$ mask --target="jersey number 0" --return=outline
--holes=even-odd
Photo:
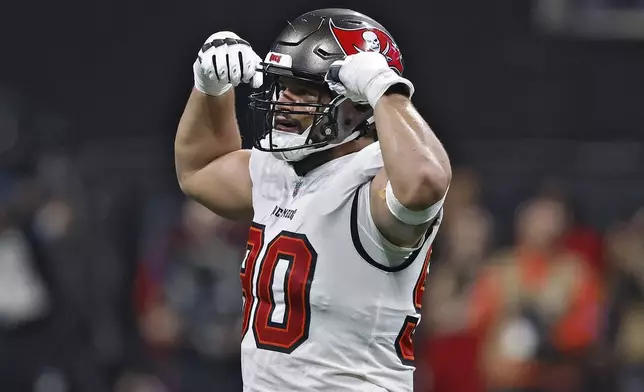
[[[311,313],[310,306],[310,292],[318,255],[305,235],[283,231],[268,244],[261,263],[257,263],[258,256],[264,245],[264,226],[253,222],[249,232],[246,256],[240,272],[242,291],[244,300],[242,328],[242,338],[248,332],[254,298],[252,290],[255,267],[259,264],[256,292],[259,303],[255,306],[252,329],[258,348],[285,353],[291,353],[308,339]],[[412,364],[414,359],[412,337],[418,318],[409,315],[404,321],[403,326],[395,342],[397,354],[403,363]],[[283,317],[280,322],[273,321],[273,313],[276,309],[276,303],[274,299],[273,286],[280,261],[287,263],[283,273],[284,311]],[[412,296],[416,309],[420,310],[422,294],[427,273],[427,257]]]

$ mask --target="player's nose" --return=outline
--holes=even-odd
[[[292,104],[300,101],[297,96],[296,96],[287,89],[281,92],[278,98],[276,106],[280,109],[285,110],[297,110],[297,106]]]
[[[297,102],[299,100],[298,99],[297,95],[293,93],[290,89],[286,88],[280,92],[278,99],[278,102],[291,103]]]

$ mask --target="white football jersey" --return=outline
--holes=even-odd
[[[383,166],[379,143],[374,143],[361,151],[330,161],[299,178],[290,165],[273,157],[270,153],[252,150],[250,164],[254,218],[240,275],[244,297],[242,341],[242,364],[244,391],[262,392],[297,391],[411,391],[413,387],[413,332],[420,319],[421,300],[428,271],[430,247],[442,219],[442,208],[433,226],[416,248],[402,248],[389,243],[376,229],[369,210],[369,187],[372,179]]]

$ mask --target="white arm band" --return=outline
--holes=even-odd
[[[435,218],[442,209],[447,192],[442,199],[437,202],[433,205],[426,209],[418,211],[414,211],[407,208],[399,202],[399,201],[395,196],[389,180],[386,185],[385,197],[388,208],[394,217],[405,224],[417,226],[428,222]]]

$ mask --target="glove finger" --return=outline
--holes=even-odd
[[[346,91],[346,87],[343,84],[335,82],[327,82],[327,83],[332,91],[340,95],[346,95],[347,89]]]
[[[242,47],[240,51],[240,61],[242,65],[242,81],[245,83],[249,83],[254,75],[255,71],[257,67],[257,57],[250,47]]]
[[[207,71],[209,67],[208,64],[204,63],[207,60],[201,56],[201,53],[200,55],[195,61],[193,64],[193,70],[196,76],[197,75],[204,75],[208,77],[208,78],[211,76],[209,76]]]
[[[240,39],[240,37],[236,34],[230,31],[220,31],[211,35],[206,41],[206,43],[212,43],[212,41],[219,39],[223,40],[227,38]]]
[[[233,86],[237,86],[241,82],[243,70],[242,68],[242,64],[243,59],[241,51],[234,46],[228,48],[226,58],[226,68],[228,80]]]
[[[256,70],[255,74],[254,75],[251,80],[251,86],[254,90],[260,87],[264,84],[263,79],[264,81],[264,75],[262,71],[263,70]]]
[[[212,53],[210,57],[212,61],[212,72],[215,74],[210,78],[213,80],[228,82],[227,48],[228,49],[227,45],[224,45],[210,49],[207,53],[209,54]]]
[[[194,72],[199,74],[204,75],[211,79],[213,78],[216,80],[213,70],[212,49],[208,50],[208,49],[204,50],[206,44],[199,52],[196,60],[193,66]]]
[[[252,89],[256,89],[260,87],[264,84],[264,75],[263,70],[261,67],[261,59],[258,55],[253,52],[251,64],[252,67],[250,72],[254,72],[250,82]]]
[[[326,75],[325,76],[325,80],[328,82],[340,83],[340,76],[339,78],[340,71],[342,64],[337,61],[330,66],[330,67]]]

